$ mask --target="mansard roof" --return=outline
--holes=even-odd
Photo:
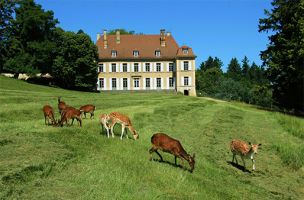
[[[107,39],[107,48],[103,48],[105,43],[103,34],[97,41],[96,44],[98,48],[99,59],[102,60],[130,60],[173,60],[178,57],[189,58],[196,58],[191,48],[189,48],[189,53],[186,55],[181,52],[182,47],[180,48],[171,34],[165,34],[165,46],[161,46],[161,38],[159,34],[154,35],[120,35],[120,43],[116,43],[116,35],[106,35]],[[139,56],[134,58],[133,51],[139,51]],[[112,57],[111,51],[117,51],[117,57]],[[161,52],[159,57],[155,56],[155,51],[159,51]]]

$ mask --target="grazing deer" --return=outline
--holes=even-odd
[[[94,119],[94,116],[95,106],[91,104],[89,104],[87,105],[81,106],[79,110],[82,110],[85,117],[86,119],[86,113],[90,113],[91,114],[90,119],[93,117]]]
[[[236,139],[231,141],[230,146],[231,151],[233,154],[232,162],[233,164],[235,158],[237,165],[238,163],[238,162],[236,158],[236,155],[239,155],[241,158],[243,162],[244,169],[246,169],[245,162],[244,158],[253,160],[252,161],[252,170],[256,170],[255,165],[254,155],[257,154],[258,148],[262,144],[251,144],[249,141],[249,147],[246,142],[240,140],[236,140]]]
[[[61,116],[61,120],[59,121],[59,125],[62,126],[65,121],[67,125],[69,123],[67,122],[71,119],[72,119],[72,123],[71,124],[72,126],[75,118],[79,123],[80,127],[82,127],[81,111],[75,108],[71,107],[67,107],[63,110],[62,111]]]
[[[109,139],[109,130],[111,129],[111,125],[109,124],[110,116],[107,114],[100,114],[100,115],[99,117],[101,126],[105,128],[107,131],[107,136]],[[113,131],[112,133],[112,137],[114,137]]]
[[[61,114],[63,110],[67,107],[66,103],[63,101],[61,101],[61,97],[58,97],[58,105],[59,113]]]
[[[56,121],[54,117],[54,112],[52,107],[48,105],[46,105],[43,107],[43,111],[45,119],[45,124],[48,125],[50,124],[49,121],[50,120],[51,120],[51,124],[53,125],[57,124],[56,123]]]
[[[130,118],[125,115],[118,112],[113,112],[109,114],[111,123],[110,124],[112,135],[113,138],[114,136],[113,130],[116,123],[117,123],[121,124],[122,130],[121,136],[120,139],[122,140],[124,132],[127,127],[133,135],[133,136],[135,140],[139,138],[139,136],[137,132],[133,127]],[[128,136],[126,132],[126,136],[128,139]]]
[[[152,160],[152,154],[153,152],[157,153],[161,160],[162,162],[163,160],[163,159],[159,152],[157,151],[158,149],[164,152],[166,152],[174,155],[175,157],[175,166],[177,163],[177,157],[181,159],[182,163],[182,167],[183,165],[183,159],[187,161],[191,167],[190,172],[193,172],[195,163],[195,154],[192,155],[194,156],[189,155],[184,149],[179,141],[163,133],[155,133],[151,138],[152,147],[149,151],[150,155],[150,160]]]

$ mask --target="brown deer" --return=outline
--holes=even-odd
[[[58,109],[60,114],[61,114],[63,110],[67,107],[66,103],[63,101],[61,101],[61,97],[58,97]]]
[[[101,126],[105,128],[107,131],[107,136],[109,139],[109,130],[111,129],[111,125],[109,124],[110,116],[107,114],[100,114],[100,115],[99,117]],[[112,132],[112,137],[114,137],[114,135]]]
[[[122,130],[121,136],[120,139],[122,140],[124,132],[127,127],[133,135],[133,136],[135,140],[139,138],[139,136],[137,132],[132,125],[131,121],[128,116],[125,115],[118,112],[113,112],[109,114],[110,118],[110,124],[112,135],[113,138],[114,136],[113,130],[116,123],[117,123],[121,124]],[[128,136],[126,132],[126,136],[128,139]]]
[[[246,169],[245,162],[244,158],[253,160],[252,161],[252,170],[256,170],[255,165],[254,155],[257,154],[258,148],[262,144],[251,144],[249,141],[249,147],[246,142],[240,140],[234,139],[236,140],[232,140],[230,144],[230,149],[233,154],[232,162],[233,164],[235,158],[237,165],[238,163],[238,162],[236,158],[236,155],[239,155],[241,158],[243,162],[244,169]]]
[[[82,111],[86,119],[86,113],[90,113],[91,114],[90,119],[93,117],[94,119],[94,116],[95,106],[91,104],[86,105],[82,106],[81,106],[79,110],[83,110]]]
[[[163,133],[155,133],[151,138],[152,147],[149,151],[150,155],[150,160],[152,160],[152,153],[155,152],[160,158],[162,162],[163,160],[163,159],[159,152],[156,150],[160,150],[174,155],[175,157],[175,165],[177,165],[177,157],[181,159],[182,163],[182,167],[183,165],[183,159],[187,161],[189,161],[188,162],[190,166],[190,172],[193,172],[195,164],[195,154],[192,155],[194,156],[189,155],[184,149],[179,141]]]
[[[72,123],[71,124],[72,126],[75,118],[79,123],[80,127],[82,127],[81,111],[75,108],[71,107],[66,107],[63,111],[62,109],[61,118],[61,119],[58,124],[62,127],[64,122],[66,122],[67,125],[69,123],[67,122],[71,119],[72,119]]]
[[[56,124],[56,121],[54,117],[54,112],[53,108],[49,105],[45,105],[43,108],[43,111],[45,119],[45,123],[46,125],[50,125],[49,120],[51,120],[51,124],[54,125]]]

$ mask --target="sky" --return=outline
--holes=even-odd
[[[186,45],[192,48],[197,57],[196,62],[196,68],[210,56],[220,58],[224,64],[223,69],[225,71],[231,59],[235,57],[241,62],[245,55],[249,58],[250,64],[254,62],[259,65],[263,64],[259,55],[261,50],[265,50],[269,42],[267,33],[258,33],[259,18],[265,18],[264,9],[271,10],[271,0],[162,0],[36,0],[35,2],[41,5],[44,10],[52,10],[55,16],[60,22],[58,26],[67,31],[72,31],[76,32],[81,29],[90,36],[95,43],[97,33],[102,33],[104,29],[111,30],[121,28],[138,33],[151,34],[159,34],[161,28],[171,32],[179,46]]]

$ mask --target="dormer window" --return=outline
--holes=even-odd
[[[182,50],[183,54],[188,54],[188,48],[183,48]]]
[[[112,50],[111,53],[112,58],[113,57],[117,57],[117,51],[116,50]]]
[[[139,55],[139,51],[135,50],[134,52],[133,50],[133,55],[134,57],[138,57]]]
[[[161,54],[160,50],[156,50],[155,52],[155,56],[158,57],[162,56],[161,55]]]

